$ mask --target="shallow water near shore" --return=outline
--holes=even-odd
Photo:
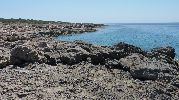
[[[63,35],[58,37],[58,40],[68,41],[81,40],[94,44],[101,45],[111,46],[115,44],[120,42],[124,42],[138,46],[147,51],[153,48],[164,46],[171,46],[175,48],[176,52],[176,57],[178,60],[179,56],[179,23],[160,23],[156,24],[149,23],[151,24],[144,23],[146,24],[107,24],[109,25],[102,28],[95,32],[81,34],[67,35]]]

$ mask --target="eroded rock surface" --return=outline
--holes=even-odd
[[[11,64],[18,65],[28,62],[26,63],[32,63],[36,62],[43,63],[47,62],[44,60],[46,60],[44,56],[43,57],[43,52],[38,51],[33,48],[32,46],[20,45],[21,46],[16,46],[16,47],[12,49],[11,54]]]
[[[57,41],[51,37],[42,36],[38,34],[28,34],[26,39],[12,40],[8,41],[5,39],[0,39],[0,99],[20,99],[24,100],[41,99],[70,99],[68,100],[77,99],[75,100],[83,99],[92,100],[97,99],[102,100],[106,99],[121,100],[128,100],[141,99],[152,100],[156,99],[179,100],[179,85],[178,81],[179,71],[179,66],[175,63],[171,63],[171,61],[175,61],[174,57],[175,57],[174,49],[170,47],[164,47],[151,50],[151,52],[144,52],[141,48],[125,43],[120,43],[114,46],[109,47],[107,46],[99,46],[79,41],[70,42],[64,41]],[[33,38],[28,39],[31,35]]]
[[[10,61],[10,50],[6,48],[1,48],[0,46],[0,68],[6,67],[9,63]]]

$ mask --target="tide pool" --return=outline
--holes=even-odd
[[[58,40],[68,41],[81,40],[94,44],[100,45],[104,45],[111,46],[117,43],[121,42],[125,42],[133,45],[138,46],[147,51],[153,48],[164,46],[171,46],[175,48],[177,56],[178,59],[179,57],[179,24],[175,23],[160,23],[156,24],[149,23],[151,24],[144,23],[146,24],[107,24],[109,25],[102,28],[95,32],[79,34],[69,35],[63,35],[58,37]]]

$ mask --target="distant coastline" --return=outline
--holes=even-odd
[[[0,18],[0,24],[1,28],[0,33],[37,33],[44,34],[52,36],[56,36],[64,34],[77,34],[87,32],[92,32],[97,31],[97,28],[104,26],[104,24],[100,24],[86,23],[74,23],[58,21],[45,21],[41,20],[25,19],[20,19],[22,18],[16,19],[12,19],[14,18],[8,19]]]

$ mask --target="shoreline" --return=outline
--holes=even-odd
[[[171,47],[165,47],[155,48],[148,52],[146,52],[140,48],[123,42],[117,44],[113,46],[100,46],[79,41],[70,42],[66,41],[56,41],[54,37],[60,34],[58,33],[52,33],[40,34],[32,32],[32,33],[0,33],[0,82],[0,99],[48,99],[46,98],[55,99],[125,99],[138,99],[142,98],[151,99],[178,99],[179,97],[178,93],[179,85],[179,69],[178,62],[175,61],[175,49]]]
[[[0,24],[0,33],[3,34],[9,34],[28,33],[34,33],[48,35],[53,36],[55,37],[59,35],[74,34],[78,34],[86,32],[92,32],[97,31],[97,27],[98,28],[105,26],[104,24],[100,24],[86,23],[66,23],[62,22],[42,21],[38,22],[40,21],[33,20],[34,22],[33,24],[31,21],[22,19],[19,21],[18,19],[14,19],[13,21],[7,19],[7,22],[4,18],[5,22]],[[20,21],[22,20],[23,22]]]

